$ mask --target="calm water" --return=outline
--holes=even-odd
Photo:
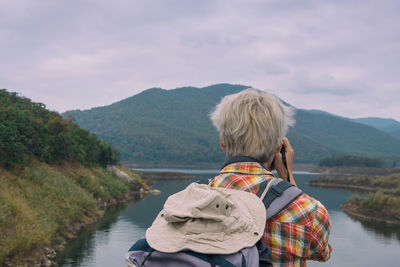
[[[139,202],[131,204],[108,211],[100,222],[85,229],[78,238],[69,242],[63,254],[58,257],[59,266],[110,267],[125,267],[124,255],[135,240],[144,237],[145,229],[150,226],[168,196],[182,189],[194,181],[201,183],[207,183],[207,179],[215,175],[215,171],[195,171],[190,172],[196,176],[193,180],[161,181],[157,182],[153,187],[161,190],[161,194],[157,196],[149,196]],[[304,182],[317,178],[318,176],[302,173],[294,175],[298,186],[305,192],[321,201],[326,207],[330,213],[332,222],[332,230],[330,240],[333,250],[332,258],[327,263],[321,263],[309,261],[308,266],[342,266],[357,267],[361,266],[400,267],[400,228],[396,228],[373,224],[361,223],[352,219],[341,211],[340,205],[351,196],[350,192],[335,189],[321,188],[307,186]]]

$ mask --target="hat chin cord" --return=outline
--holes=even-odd
[[[264,191],[260,197],[260,198],[262,201],[269,190],[272,185],[272,182],[276,179],[275,177],[271,179],[271,180],[267,185]]]

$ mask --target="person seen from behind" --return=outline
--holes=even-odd
[[[289,126],[294,125],[293,114],[293,109],[282,104],[280,100],[271,93],[263,92],[250,88],[236,94],[225,96],[217,106],[210,116],[220,135],[220,147],[225,151],[228,158],[221,169],[219,174],[211,182],[212,187],[223,187],[243,190],[257,194],[262,183],[268,183],[276,178],[271,171],[276,170],[280,178],[287,180],[292,184],[297,186],[293,175],[293,168],[294,152],[289,141],[285,136]],[[327,261],[330,257],[332,249],[328,242],[331,225],[329,214],[323,205],[317,200],[304,193],[302,193],[271,218],[266,221],[265,229],[262,239],[271,250],[271,260],[274,266],[306,266],[306,260]],[[283,157],[281,153],[282,145],[286,151]],[[286,164],[283,162],[286,157]]]

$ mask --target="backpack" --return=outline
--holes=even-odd
[[[203,267],[209,266],[232,267],[252,267],[261,266],[266,267],[273,266],[270,260],[270,250],[261,239],[253,246],[249,247],[245,247],[231,254],[211,254],[199,253],[189,250],[184,250],[172,253],[167,253],[158,251],[152,248],[145,238],[137,241],[129,250],[126,256],[126,263],[128,267],[151,267],[172,266],[176,267],[195,266]],[[302,191],[288,182],[279,178],[276,178],[271,181],[260,184],[260,188],[257,195],[262,202],[266,210],[267,220],[277,214],[302,193]]]
[[[273,266],[270,261],[270,251],[260,239],[255,246],[242,249],[236,253],[224,255],[218,254],[204,254],[186,250],[174,253],[165,253],[155,250],[149,246],[145,238],[139,240],[130,248],[126,258],[127,267],[151,266],[149,267],[185,267],[189,266],[204,267],[216,266],[223,267],[249,267],[254,266],[271,267]]]

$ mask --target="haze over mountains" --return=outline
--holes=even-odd
[[[74,110],[63,113],[64,117],[73,116],[76,122],[82,127],[94,133],[104,141],[109,142],[120,151],[122,162],[143,166],[193,166],[202,167],[219,165],[225,160],[225,156],[219,147],[219,137],[208,116],[213,108],[223,96],[241,91],[249,86],[225,84],[218,84],[202,88],[186,87],[170,90],[165,90],[158,88],[152,88],[133,96],[107,106],[94,108],[82,111]],[[323,111],[296,109],[296,125],[289,130],[288,137],[291,141],[296,153],[295,159],[297,163],[318,163],[322,158],[336,154],[351,154],[379,158],[391,166],[394,161],[400,161],[400,138],[396,137],[396,131],[392,132],[385,131],[378,127],[376,122],[382,119],[374,119],[375,125],[370,121],[354,120],[334,115]]]

